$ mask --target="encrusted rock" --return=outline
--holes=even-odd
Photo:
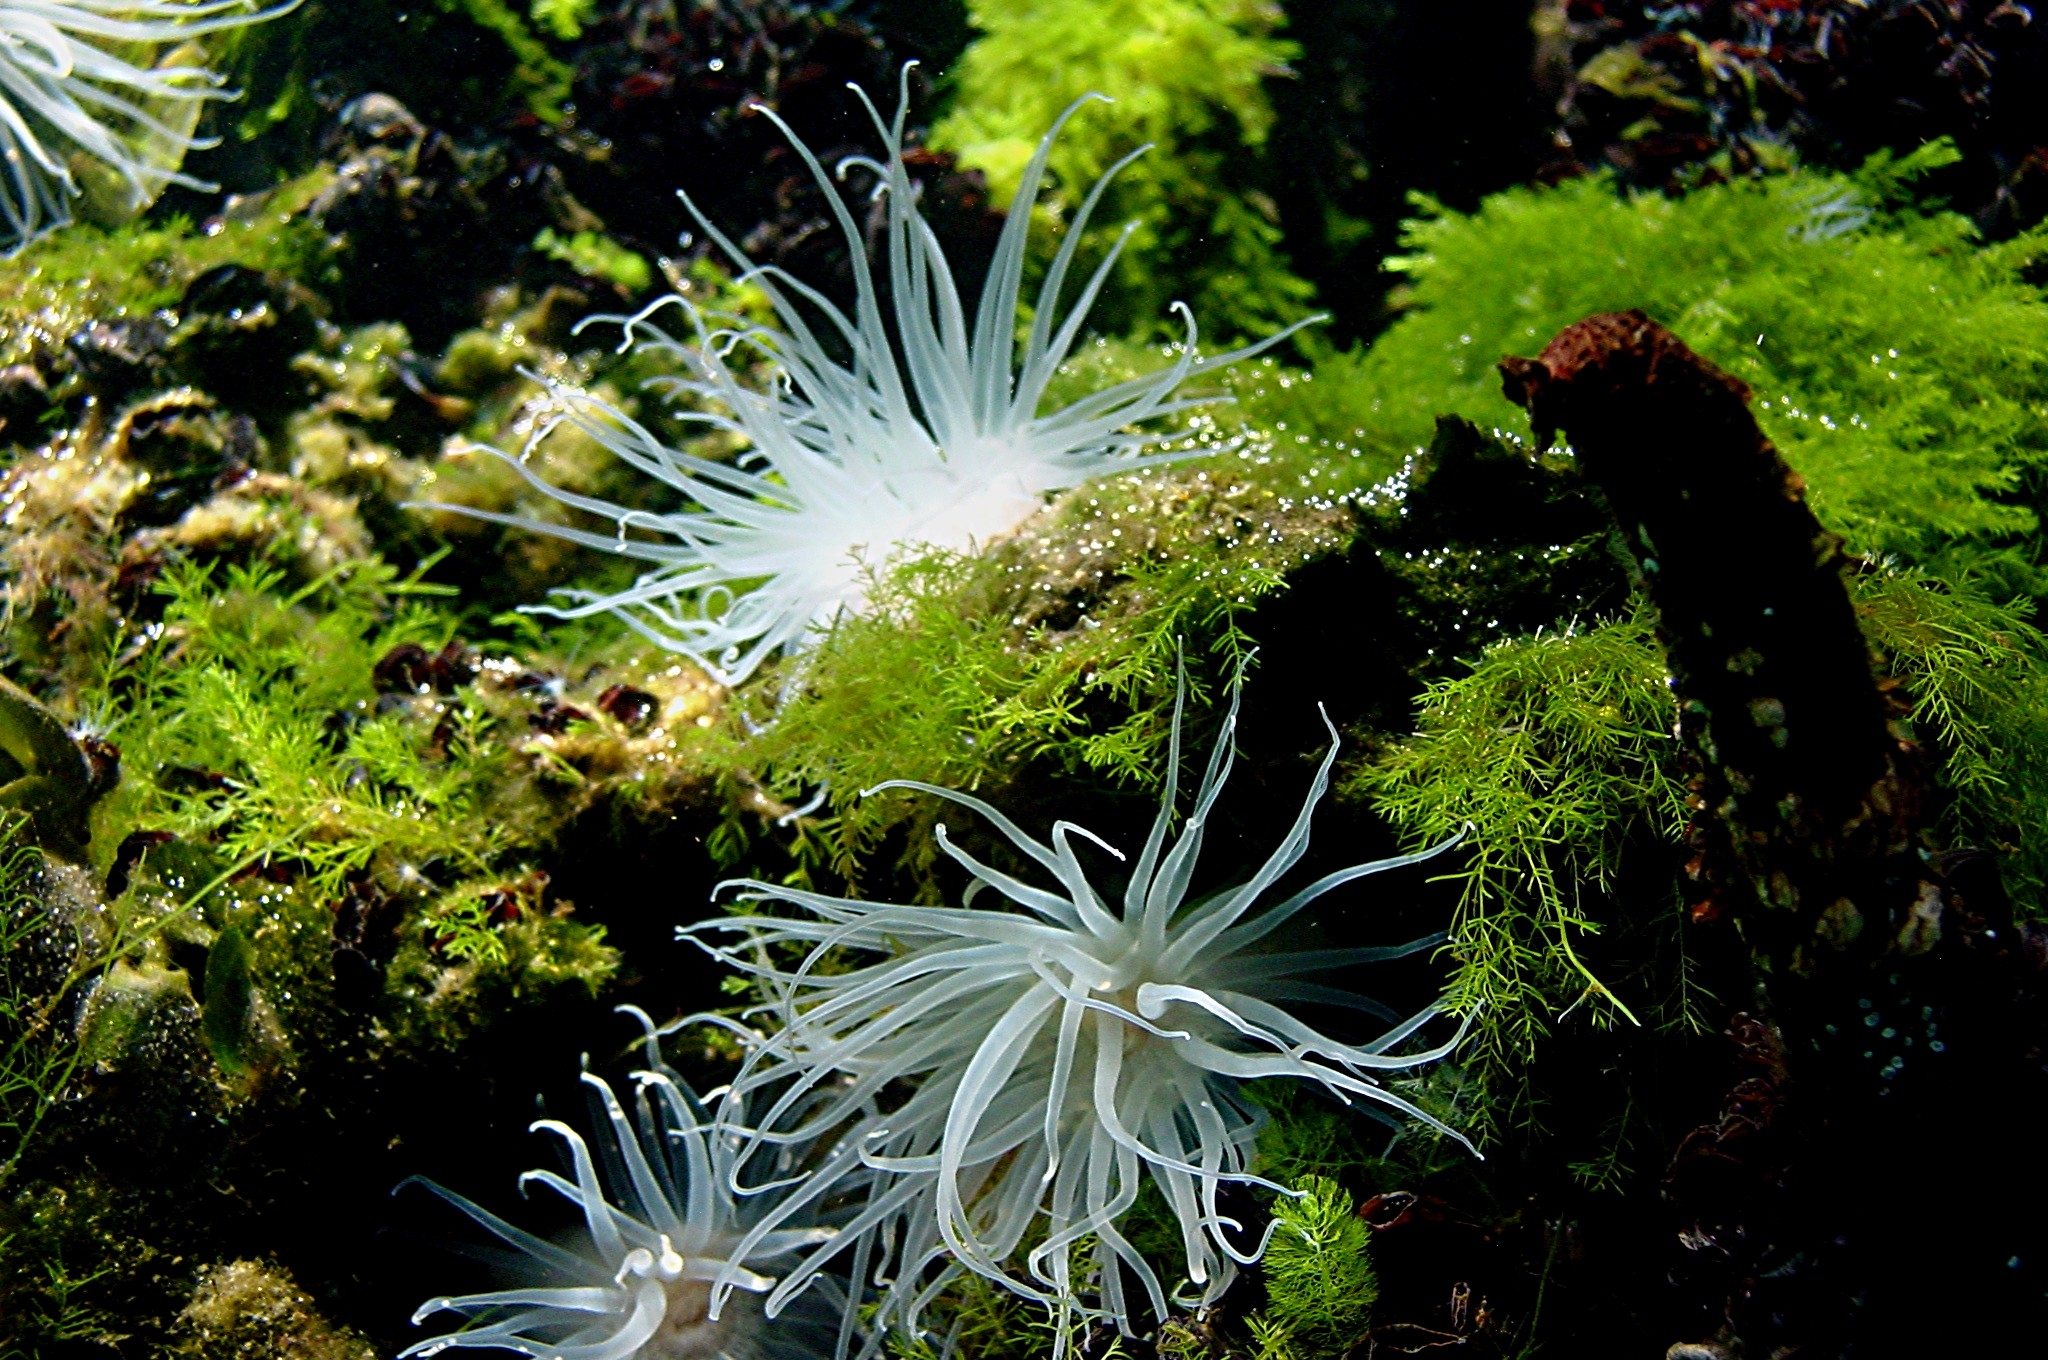
[[[237,1260],[204,1268],[190,1302],[179,1315],[173,1355],[201,1360],[376,1360],[376,1348],[364,1337],[322,1319],[312,1299],[282,1266],[263,1261]]]

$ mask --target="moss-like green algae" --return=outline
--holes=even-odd
[[[1433,419],[1452,411],[1487,426],[1526,432],[1526,418],[1500,395],[1492,364],[1505,353],[1534,355],[1561,327],[1595,312],[1641,308],[1753,388],[1758,421],[1808,484],[1818,513],[1857,549],[1995,581],[1997,590],[2034,592],[2036,504],[2048,450],[2048,307],[2023,272],[2048,246],[2039,232],[1985,247],[1961,217],[1883,212],[1882,185],[1803,171],[1706,187],[1680,198],[1620,194],[1598,179],[1497,194],[1470,216],[1427,203],[1406,236],[1407,315],[1344,368],[1374,413],[1367,432],[1374,445],[1398,452],[1425,442]]]
[[[176,303],[188,285],[205,271],[228,263],[306,280],[318,277],[328,262],[326,238],[297,214],[319,185],[316,176],[265,196],[262,212],[226,215],[202,229],[180,219],[109,229],[80,225],[44,239],[0,263],[0,363],[21,363],[62,344],[90,322],[144,317]]]

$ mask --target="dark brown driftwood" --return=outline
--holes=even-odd
[[[1804,972],[1815,949],[1920,953],[1939,936],[1940,891],[1925,872],[1917,832],[1922,803],[1915,751],[1891,727],[1897,710],[1878,682],[1842,578],[1846,561],[1839,539],[1821,527],[1803,500],[1803,484],[1757,427],[1748,409],[1749,391],[1639,312],[1596,316],[1562,332],[1537,360],[1503,361],[1508,394],[1528,408],[1541,438],[1565,428],[1582,471],[1603,493],[1625,535],[1644,588],[1656,606],[1692,744],[1703,757],[1696,826],[1701,915],[1720,914],[1730,893],[1756,896],[1764,910],[1739,913],[1745,937],[1776,964]]]
[[[1594,316],[1560,333],[1538,359],[1501,362],[1506,395],[1525,407],[1545,444],[1562,430],[1584,476],[1604,494],[1660,622],[1695,774],[1691,856],[1694,928],[1707,937],[1737,932],[1751,967],[1723,996],[1738,1057],[1728,1096],[1675,1151],[1666,1190],[1677,1214],[1673,1279],[1689,1298],[1673,1354],[1838,1356],[1936,1353],[2038,1321],[2043,1301],[2043,1191],[2020,1132],[2047,1106],[2039,934],[2013,926],[1993,874],[1944,876],[1928,844],[1924,757],[1900,727],[1901,703],[1862,638],[1843,576],[1856,565],[1806,507],[1802,484],[1753,421],[1747,389],[1639,312]]]

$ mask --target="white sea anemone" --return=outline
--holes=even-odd
[[[1442,941],[1441,935],[1391,947],[1262,952],[1301,911],[1344,884],[1428,858],[1448,847],[1338,869],[1275,901],[1268,895],[1307,851],[1312,811],[1327,789],[1336,747],[1324,758],[1293,827],[1250,880],[1191,902],[1188,893],[1208,819],[1230,771],[1235,699],[1187,820],[1171,844],[1181,725],[1177,703],[1163,801],[1117,909],[1094,890],[1076,852],[1076,837],[1117,854],[1087,830],[1062,820],[1042,844],[980,799],[915,782],[884,785],[924,790],[978,812],[1057,884],[1040,888],[978,861],[937,831],[939,844],[974,880],[958,908],[907,906],[844,899],[751,880],[739,883],[749,904],[794,906],[803,916],[749,915],[682,928],[687,938],[738,931],[743,943],[704,946],[768,987],[770,1032],[755,1041],[732,1092],[767,1105],[753,1144],[763,1150],[843,1126],[859,1132],[816,1165],[807,1195],[825,1195],[835,1176],[884,1173],[861,1212],[789,1278],[852,1251],[854,1275],[883,1287],[876,1323],[917,1333],[923,1306],[964,1268],[1055,1308],[1065,1320],[1099,1315],[1135,1332],[1134,1279],[1156,1317],[1165,1317],[1169,1296],[1154,1268],[1118,1228],[1148,1174],[1177,1222],[1191,1304],[1213,1301],[1265,1243],[1247,1238],[1217,1198],[1226,1183],[1271,1186],[1247,1169],[1261,1114],[1240,1092],[1247,1079],[1296,1079],[1462,1137],[1378,1080],[1444,1056],[1458,1038],[1424,1048],[1416,1037],[1437,1008],[1403,1019],[1372,1001],[1307,976],[1411,954]],[[1298,1003],[1376,1015],[1391,1026],[1370,1042],[1343,1042],[1297,1018]],[[985,888],[1022,910],[973,906]],[[906,1081],[916,1089],[893,1108],[875,1109]],[[881,957],[853,967],[846,951]]]
[[[909,67],[892,124],[856,89],[887,146],[886,164],[855,157],[838,167],[870,170],[886,207],[888,318],[860,230],[819,161],[770,109],[758,110],[783,129],[822,188],[846,242],[857,292],[853,317],[779,268],[755,265],[686,198],[703,230],[771,299],[781,327],[771,330],[670,296],[623,322],[625,341],[668,356],[689,376],[651,383],[666,396],[691,399],[679,418],[739,435],[751,446],[739,467],[672,449],[627,415],[587,395],[556,386],[560,414],[527,443],[528,454],[555,424],[568,422],[686,499],[688,507],[666,515],[631,510],[554,487],[511,458],[541,492],[617,525],[611,536],[453,505],[432,506],[559,536],[654,565],[629,588],[612,595],[572,590],[539,611],[570,618],[611,611],[656,643],[690,656],[727,683],[740,683],[775,651],[802,652],[844,612],[862,608],[867,580],[905,547],[974,551],[1013,530],[1053,493],[1098,477],[1210,451],[1148,452],[1170,436],[1135,426],[1202,403],[1174,395],[1187,380],[1263,351],[1315,317],[1228,354],[1199,356],[1194,318],[1178,303],[1187,331],[1173,364],[1041,415],[1045,395],[1131,232],[1128,227],[1062,316],[1061,300],[1084,229],[1111,178],[1144,148],[1113,165],[1082,202],[1042,283],[1019,361],[1016,335],[1030,217],[1052,143],[1080,100],[1047,133],[1025,171],[970,327],[940,243],[920,213],[903,155]],[[739,355],[766,359],[777,376],[763,392],[735,371]],[[686,342],[658,329],[652,317],[670,306],[685,314],[694,336]]]
[[[661,1061],[655,1027],[644,1013],[628,1007],[646,1029],[649,1070],[636,1072],[635,1117],[632,1121],[607,1082],[584,1073],[597,1114],[600,1173],[585,1139],[567,1124],[543,1119],[532,1126],[561,1137],[571,1158],[575,1180],[541,1169],[521,1176],[557,1192],[581,1210],[588,1238],[584,1251],[572,1251],[530,1234],[444,1187],[419,1180],[529,1259],[546,1282],[537,1286],[430,1299],[414,1314],[414,1323],[450,1310],[473,1319],[468,1328],[415,1343],[400,1359],[458,1348],[497,1349],[550,1360],[767,1360],[789,1360],[844,1351],[853,1321],[843,1299],[826,1280],[795,1310],[763,1309],[760,1300],[777,1282],[762,1272],[831,1237],[831,1227],[775,1227],[753,1232],[768,1214],[787,1222],[771,1194],[737,1200],[731,1190],[738,1133],[717,1128],[679,1077]],[[784,1146],[785,1166],[797,1150]]]
[[[296,8],[300,0],[259,8],[249,0],[0,0],[0,212],[6,219],[5,245],[16,248],[70,221],[70,201],[81,191],[73,161],[81,157],[113,172],[126,208],[134,212],[154,201],[168,184],[214,189],[178,169],[186,152],[214,144],[193,135],[198,109],[206,101],[230,98],[219,76],[198,64],[201,54],[186,42],[207,33],[259,23]],[[129,58],[169,43],[178,45],[160,65],[142,66]]]

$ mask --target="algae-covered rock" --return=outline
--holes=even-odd
[[[237,476],[162,531],[135,535],[123,548],[122,565],[133,573],[157,566],[174,553],[191,560],[264,561],[285,570],[291,580],[314,582],[368,559],[373,545],[352,500],[322,490],[302,480],[272,473],[251,472]]]
[[[187,285],[177,307],[181,321],[171,342],[173,362],[199,386],[238,410],[276,411],[293,405],[301,390],[291,379],[291,358],[320,340],[331,307],[323,297],[292,276],[232,262],[205,271]]]
[[[388,986],[393,1004],[383,1022],[383,1038],[397,1050],[451,1050],[488,1029],[495,1016],[542,1000],[558,990],[573,990],[592,998],[619,970],[619,953],[605,942],[605,931],[573,920],[573,906],[561,902],[541,910],[536,892],[521,894],[517,885],[479,886],[452,895],[401,944],[390,966]]]
[[[88,421],[17,460],[0,481],[13,510],[0,532],[0,560],[7,564],[5,628],[17,654],[64,693],[78,692],[101,667],[116,635],[158,613],[151,596],[168,560],[179,554],[194,560],[271,561],[302,581],[315,580],[365,556],[371,545],[352,500],[297,479],[251,466],[268,460],[265,442],[253,422],[221,412],[211,398],[189,390],[150,396],[124,408],[108,428]]]
[[[190,1302],[179,1312],[169,1355],[200,1360],[376,1360],[378,1350],[367,1338],[329,1323],[319,1313],[314,1301],[281,1266],[261,1261],[237,1260],[203,1268]]]
[[[117,750],[95,739],[79,742],[52,711],[10,681],[0,678],[0,808],[25,816],[32,840],[50,851],[72,861],[82,860],[88,851],[90,808],[119,778]]]
[[[726,720],[727,692],[695,665],[637,642],[557,672],[539,658],[492,657],[482,661],[475,691],[484,708],[504,721],[504,740],[518,761],[518,777],[552,790],[544,795],[560,809],[553,815],[573,815],[607,798],[651,815],[713,796],[704,754],[707,734]]]
[[[166,951],[158,947],[135,959],[116,959],[88,993],[78,1013],[77,1038],[84,1059],[96,1071],[112,1073],[146,1040],[152,1027],[159,1024],[189,1029],[199,1018],[199,1004],[193,978],[187,970],[171,962]]]
[[[21,1355],[117,1355],[152,1332],[152,1314],[173,1304],[189,1286],[181,1263],[136,1232],[124,1219],[119,1195],[96,1177],[84,1174],[63,1185],[49,1180],[30,1184],[0,1200],[0,1344]]]
[[[344,317],[360,321],[394,320],[436,345],[474,319],[477,296],[516,273],[519,258],[541,229],[552,227],[571,232],[589,229],[594,222],[564,189],[558,173],[543,165],[515,174],[502,142],[463,145],[445,132],[425,126],[399,100],[372,91],[343,107],[333,130],[333,172],[305,209],[307,217],[338,243],[345,264],[335,290]]]
[[[140,223],[112,229],[82,226],[45,238],[0,263],[0,357],[9,364],[33,364],[54,391],[64,376],[105,358],[110,377],[151,363],[151,357],[174,334],[178,302],[201,276],[226,264],[302,282],[319,278],[324,269],[328,249],[318,229],[290,215],[300,188],[294,184],[275,191],[271,202],[288,210],[240,219],[222,218],[218,230],[194,230],[188,222]]]

